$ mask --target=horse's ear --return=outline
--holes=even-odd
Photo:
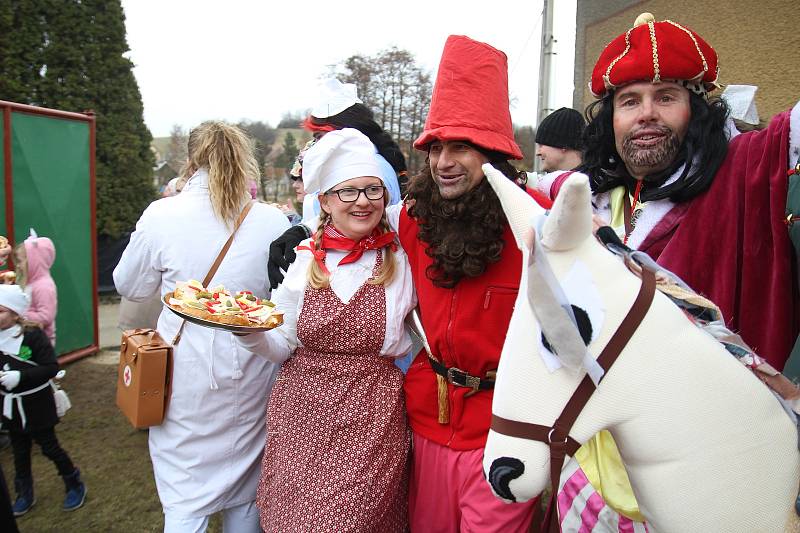
[[[557,251],[570,250],[582,242],[591,234],[592,222],[591,193],[587,175],[580,173],[573,173],[563,184],[542,230],[542,244],[549,249]]]
[[[537,215],[543,215],[546,211],[534,199],[502,173],[487,162],[486,164],[482,165],[482,169],[500,201],[514,235],[518,248],[522,249],[526,232],[530,230],[532,218]]]

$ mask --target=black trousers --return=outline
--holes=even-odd
[[[22,479],[32,477],[31,462],[32,441],[36,441],[41,448],[43,454],[55,464],[60,475],[65,476],[74,473],[75,467],[68,455],[61,447],[57,439],[54,426],[27,433],[9,430],[13,450],[16,478]]]
[[[11,504],[11,499],[2,469],[0,467],[0,531],[11,533],[19,533],[16,523]]]

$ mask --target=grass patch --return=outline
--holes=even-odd
[[[72,408],[55,428],[62,446],[80,469],[88,490],[85,505],[74,512],[64,512],[61,508],[65,492],[63,483],[52,462],[42,455],[39,447],[34,443],[32,455],[34,487],[37,502],[27,514],[16,519],[21,533],[59,532],[163,532],[163,516],[155,485],[147,444],[147,431],[133,429],[114,403],[118,354],[107,351],[66,366],[67,374],[63,383],[72,403]],[[0,462],[13,499],[13,453],[9,447],[0,451]],[[209,532],[221,532],[219,517],[213,517]]]

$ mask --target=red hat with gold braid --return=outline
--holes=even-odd
[[[589,88],[595,97],[602,98],[608,91],[633,82],[648,81],[655,83],[666,81],[680,83],[690,90],[704,96],[717,87],[718,70],[717,55],[714,49],[696,33],[688,28],[670,20],[654,21],[654,15],[645,12],[636,19],[633,27],[606,46],[594,67]]]

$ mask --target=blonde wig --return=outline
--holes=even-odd
[[[259,168],[253,153],[253,144],[244,132],[237,127],[218,121],[206,121],[190,132],[188,143],[188,159],[181,172],[183,176],[194,173],[198,168],[206,168],[209,175],[209,190],[212,207],[216,216],[229,227],[233,225],[244,204],[251,199],[248,184],[249,179],[259,180]]]

